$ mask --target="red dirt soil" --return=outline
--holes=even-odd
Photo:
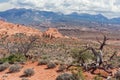
[[[28,62],[24,65],[22,66],[24,66],[20,72],[12,73],[8,73],[8,70],[1,72],[0,73],[0,80],[20,80],[24,77],[19,77],[22,76],[25,69],[30,68],[34,68],[35,74],[34,75],[30,77],[25,77],[28,78],[30,80],[55,80],[55,78],[59,75],[57,74],[61,74],[56,72],[57,68],[53,69],[45,69],[48,68],[44,65],[40,66],[37,65],[37,62],[34,63]],[[8,77],[3,77],[6,76]]]
[[[22,64],[23,67],[20,72],[12,73],[8,73],[8,69],[2,72],[0,72],[0,80],[14,80],[12,79],[17,80],[22,80],[22,78],[26,78],[30,80],[55,80],[58,75],[62,73],[59,73],[57,72],[58,68],[59,67],[57,67],[53,69],[45,69],[48,67],[46,65],[42,65],[38,66],[37,64],[39,64],[37,62],[31,63],[33,62],[28,62],[26,63],[23,65]],[[33,76],[29,77],[20,77],[23,76],[24,73],[23,73],[25,69],[29,69],[27,68],[33,68],[35,72],[35,74]],[[94,75],[88,72],[87,72],[82,73],[84,74],[86,80],[93,80],[96,75]],[[100,73],[104,76],[106,77],[110,75],[108,74],[102,70],[96,70],[95,72],[96,74]],[[114,69],[112,71],[113,74],[117,72],[116,71],[118,70]]]

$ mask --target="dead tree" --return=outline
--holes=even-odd
[[[26,58],[30,59],[32,56],[28,54],[27,54],[34,46],[35,45],[38,38],[37,36],[31,36],[33,35],[29,36],[27,35],[22,33],[18,33],[14,35],[14,38],[16,38],[17,42],[15,40],[16,45],[15,43],[15,48],[17,48],[17,52],[15,53],[22,53]]]
[[[86,71],[90,71],[91,73],[95,73],[93,72],[97,69],[101,69],[107,72],[108,73],[112,73],[107,70],[110,66],[110,64],[108,64],[108,62],[109,61],[113,59],[113,58],[116,54],[116,52],[114,52],[111,56],[108,61],[105,61],[104,60],[103,56],[104,56],[103,50],[106,44],[107,39],[108,40],[106,36],[104,34],[103,40],[101,41],[97,38],[96,38],[98,43],[100,44],[99,48],[97,48],[97,49],[92,46],[88,46],[88,45],[84,47],[86,48],[78,53],[80,54],[84,54],[84,52],[89,51],[91,51],[95,58],[95,61],[92,63],[85,65],[83,64],[85,63],[83,59],[82,62],[83,60],[82,66],[85,70],[86,68]],[[79,56],[77,64],[78,62],[79,64],[80,59],[81,60]],[[69,65],[67,68],[67,69],[72,66],[73,65]]]
[[[96,38],[98,43],[99,42],[100,45],[99,48],[97,50],[91,46],[87,46],[87,50],[91,50],[94,55],[95,58],[95,63],[90,64],[93,65],[93,66],[90,67],[90,70],[93,69],[91,73],[94,73],[94,72],[97,68],[101,68],[101,64],[103,64],[103,55],[105,55],[103,54],[103,49],[106,44],[106,42],[108,40],[105,35],[104,36],[102,43],[98,38]],[[109,72],[105,69],[102,66],[103,70],[105,70],[106,72]],[[93,64],[94,64],[94,65]]]
[[[27,54],[30,49],[34,47],[33,46],[37,39],[35,36],[32,36],[28,37],[28,39],[30,41],[26,42],[28,43],[26,44],[21,41],[21,48],[20,46],[21,49],[19,50],[22,50],[22,54],[23,53],[25,57],[31,59],[29,58],[33,57]]]

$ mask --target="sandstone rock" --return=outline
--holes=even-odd
[[[63,35],[55,28],[49,28],[48,30],[43,33],[43,37],[56,38],[63,38]]]
[[[0,20],[0,34],[4,34],[11,35],[17,33],[23,33],[27,35],[35,35],[42,36],[42,31],[41,33],[38,29],[30,28],[32,27],[27,27],[23,25],[15,24],[9,23],[2,20]]]

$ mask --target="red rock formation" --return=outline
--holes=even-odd
[[[23,33],[27,35],[37,35],[42,36],[42,32],[39,31],[39,30],[29,27],[28,27],[21,25],[9,23],[2,20],[0,20],[0,34],[6,34],[11,35],[17,33]]]
[[[54,38],[63,38],[63,35],[60,33],[59,32],[56,28],[49,28],[48,30],[43,33],[44,38],[45,37]]]
[[[27,27],[23,25],[15,24],[6,22],[2,20],[0,20],[0,35],[5,35],[3,34],[12,35],[18,33],[23,33],[27,35],[37,35],[42,37],[43,35],[43,37],[56,38],[66,38],[55,28],[50,28],[46,31],[42,33],[43,32],[41,32],[37,29],[29,27]]]

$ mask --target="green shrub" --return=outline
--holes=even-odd
[[[86,80],[84,75],[83,74],[82,68],[78,67],[76,70],[76,72],[73,71],[72,73],[73,75],[76,79],[77,80]]]
[[[39,60],[38,63],[38,65],[47,65],[48,61],[46,60]]]
[[[26,69],[24,72],[24,76],[28,76],[26,77],[30,76],[33,76],[35,72],[34,71],[33,69]]]
[[[72,74],[64,73],[65,74],[61,74],[55,79],[58,80],[77,80]]]
[[[26,59],[24,55],[20,54],[11,54],[10,56],[0,59],[0,62],[4,62],[2,63],[7,62],[14,64],[12,63],[19,62],[27,60]]]
[[[95,80],[103,80],[103,78],[99,76],[95,76],[94,79]]]
[[[56,66],[56,64],[51,62],[47,64],[47,68],[50,69],[57,67]]]
[[[10,73],[19,72],[21,68],[22,67],[18,64],[12,64],[14,65],[10,66],[9,71]]]
[[[77,62],[82,63],[84,62],[82,61],[86,62],[89,62],[90,60],[94,60],[94,55],[89,51],[88,51],[81,53],[84,49],[74,49],[70,52],[72,52],[72,56],[74,60],[75,58],[75,62],[79,63]]]
[[[49,58],[50,56],[45,54],[45,53],[41,56],[42,57],[40,58],[45,60]]]
[[[0,71],[4,71],[5,70],[9,67],[9,63],[6,62],[6,63],[1,64],[0,67]]]

